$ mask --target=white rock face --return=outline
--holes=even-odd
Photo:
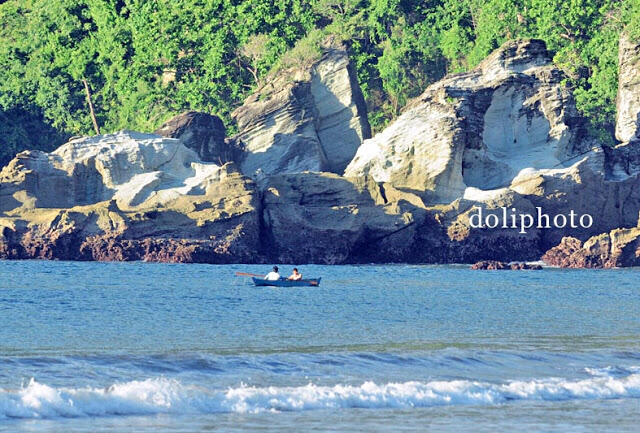
[[[467,185],[483,189],[492,189],[506,185],[524,169],[545,169],[563,166],[563,161],[569,157],[567,149],[570,145],[571,134],[567,125],[563,122],[556,122],[551,129],[553,117],[544,111],[544,101],[541,99],[546,97],[546,92],[536,92],[527,98],[527,90],[508,84],[500,87],[493,93],[490,105],[484,115],[484,125],[482,133],[482,141],[484,148],[480,150],[468,149],[465,155],[465,181]]]
[[[619,44],[619,69],[618,90],[616,106],[616,137],[623,142],[628,142],[639,137],[638,129],[640,125],[640,44],[631,42],[627,35],[621,34]]]
[[[449,130],[449,126],[455,123],[455,113],[444,106],[434,106],[432,110],[424,110],[420,107],[415,107],[407,111],[387,128],[373,138],[365,141],[346,170],[345,176],[350,177],[371,176],[376,182],[389,182],[397,187],[421,191],[428,191],[432,193],[430,200],[436,202],[450,202],[463,193],[465,188],[461,169],[464,147],[460,131]]]
[[[282,173],[293,173],[305,171],[330,171],[341,173],[352,158],[364,138],[370,137],[370,130],[366,116],[365,104],[346,51],[339,49],[329,49],[317,63],[307,70],[295,71],[295,75],[281,74],[247,99],[243,105],[234,111],[233,115],[240,132],[235,138],[244,145],[245,154],[241,163],[242,172],[253,177]]]
[[[563,77],[560,71],[553,67],[542,41],[528,40],[507,43],[470,72],[446,78],[431,86],[394,122],[384,131],[362,144],[353,160],[345,171],[345,176],[355,177],[369,175],[379,182],[390,182],[397,187],[421,192],[429,203],[448,203],[462,196],[468,187],[475,189],[470,194],[478,196],[477,190],[484,191],[508,187],[516,176],[523,171],[556,169],[570,166],[579,160],[578,156],[588,151],[592,143],[583,140],[584,131],[569,92],[561,83]]]
[[[363,140],[371,136],[370,128],[367,120],[365,103],[358,84],[357,79],[346,52],[339,50],[332,50],[313,67],[311,82],[311,90],[318,117],[316,126],[318,137],[327,159],[327,170],[336,173],[342,173],[353,157]]]
[[[117,133],[72,140],[51,153],[31,152],[25,162],[29,170],[26,175],[35,177],[27,183],[27,195],[35,199],[33,206],[41,208],[64,208],[79,205],[86,205],[114,199],[121,209],[143,205],[152,207],[161,205],[182,195],[195,195],[204,194],[210,185],[220,180],[221,167],[212,163],[202,163],[194,151],[185,147],[179,140],[129,131],[122,131]]]
[[[269,91],[267,97],[260,94],[252,95],[244,104],[233,113],[240,131],[237,137],[243,144],[245,152],[241,165],[243,173],[252,176],[308,171],[322,171],[326,165],[326,157],[320,144],[315,127],[316,116],[308,82],[291,82]]]

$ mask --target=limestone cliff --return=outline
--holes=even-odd
[[[447,232],[457,223],[465,234],[447,254],[447,261],[465,261],[475,257],[508,260],[526,259],[538,255],[557,243],[569,232],[582,239],[618,227],[634,227],[640,206],[637,151],[633,144],[606,150],[586,133],[585,120],[578,115],[570,90],[563,83],[565,77],[552,63],[542,40],[509,41],[469,73],[450,76],[434,84],[408,106],[404,113],[384,131],[363,144],[345,172],[346,177],[368,176],[379,182],[388,182],[399,189],[419,195],[427,208],[450,203],[458,208],[458,214],[452,212]],[[572,211],[593,216],[593,226],[572,231],[565,228],[531,228],[525,236],[512,229],[473,229],[467,219],[474,207],[481,207],[487,212],[495,212],[504,206],[518,214],[532,215],[536,206],[552,216]],[[509,249],[504,242],[515,242],[524,248],[510,257],[505,254]]]
[[[275,77],[271,77],[264,86],[246,100],[244,104],[233,112],[233,116],[238,126],[239,132],[235,139],[243,145],[245,152],[240,166],[244,173],[251,176],[258,176],[306,171],[329,171],[341,173],[355,154],[362,140],[370,137],[370,130],[367,119],[364,100],[345,49],[329,48],[309,69],[295,69],[283,71]]]
[[[220,134],[220,121],[201,113],[184,113],[157,130],[165,136],[126,132],[73,140],[51,153],[23,152],[0,173],[0,257],[117,260],[171,260],[176,261],[334,263],[377,262],[445,263],[487,260],[537,260],[550,248],[562,244],[546,256],[554,264],[616,266],[637,263],[636,228],[640,206],[640,140],[633,139],[608,149],[587,134],[586,122],[577,112],[561,71],[554,67],[542,41],[528,40],[508,42],[470,72],[447,77],[427,88],[387,129],[370,139],[358,89],[343,49],[329,49],[317,63],[297,75],[274,77],[234,113],[240,133],[231,139]],[[504,212],[533,217],[539,210],[551,216],[572,212],[593,218],[588,228],[478,227],[471,223],[480,210],[498,220]]]
[[[598,234],[588,239],[571,237],[566,237],[556,246],[548,250],[543,256],[543,260],[552,265],[564,267],[605,267],[640,266],[640,230],[633,224],[640,210],[640,201],[638,177],[640,172],[640,139],[637,134],[640,120],[640,44],[632,42],[624,32],[619,39],[619,82],[617,100],[616,137],[623,142],[612,148],[605,148],[605,178],[608,182],[597,183],[591,181],[591,201],[599,203],[598,207],[604,211],[600,217],[608,221]],[[615,218],[620,214],[623,218]]]
[[[0,172],[0,256],[12,258],[103,259],[135,259],[225,262],[242,259],[251,261],[258,248],[259,202],[253,182],[240,175],[230,164],[222,166],[202,162],[195,153],[178,140],[152,135],[123,131],[115,134],[73,140],[49,154],[41,152],[23,152]]]
[[[563,74],[551,64],[551,60],[542,41],[527,40],[507,43],[470,72],[445,78],[431,86],[387,129],[373,138],[364,142],[345,172],[345,176],[371,175],[376,181],[391,182],[398,187],[421,192],[430,203],[448,203],[475,189],[490,190],[508,186],[522,170],[554,169],[570,166],[595,144],[585,140],[584,123],[577,113],[569,90],[562,84]]]
[[[630,39],[627,34],[623,33],[620,37],[619,43],[618,80],[618,90],[616,108],[616,137],[622,142],[628,142],[639,138],[640,116],[640,43],[635,42]]]

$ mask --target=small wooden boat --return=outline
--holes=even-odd
[[[252,279],[256,287],[257,286],[264,286],[287,287],[317,286],[319,286],[321,278],[317,278],[297,280],[289,280],[282,278],[278,280],[267,280],[260,278],[253,277]]]

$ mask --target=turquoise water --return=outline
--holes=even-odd
[[[0,263],[0,431],[58,432],[129,431],[143,432],[252,431],[515,431],[637,431],[640,403],[640,270],[564,270],[481,272],[458,266],[305,266],[300,270],[308,277],[323,277],[320,288],[253,288],[246,279],[233,276],[236,271],[267,273],[268,267],[250,265],[196,265],[14,261]]]

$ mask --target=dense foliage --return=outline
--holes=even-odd
[[[566,71],[581,111],[591,118],[596,129],[606,138],[614,123],[617,82],[617,41],[623,29],[638,38],[639,0],[333,0],[8,0],[0,5],[0,163],[5,163],[16,151],[26,148],[50,148],[72,134],[93,133],[82,80],[88,80],[102,133],[124,128],[148,131],[178,112],[192,109],[219,114],[232,129],[229,114],[268,73],[289,64],[314,58],[319,42],[330,35],[348,44],[370,111],[369,116],[374,129],[378,129],[395,116],[408,99],[420,93],[425,86],[448,73],[468,70],[510,37],[536,37],[546,41],[556,63]]]

